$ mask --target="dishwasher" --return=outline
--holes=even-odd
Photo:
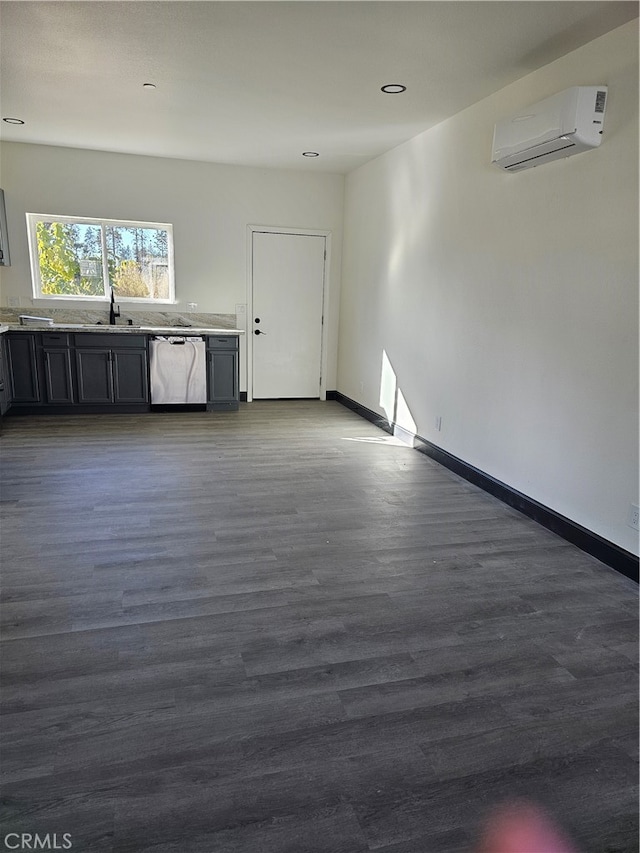
[[[204,338],[196,336],[154,336],[150,342],[150,360],[151,404],[206,404],[206,355]]]

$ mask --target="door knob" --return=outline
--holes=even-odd
[[[254,331],[254,335],[265,335],[267,334],[259,329],[257,329]]]
[[[257,325],[258,324],[261,322],[259,317],[256,317],[254,321]]]

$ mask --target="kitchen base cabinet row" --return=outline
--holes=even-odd
[[[143,412],[151,409],[147,336],[134,334],[90,333],[83,334],[10,332],[0,337],[0,415],[10,408],[27,413],[45,409],[58,412],[85,411]],[[207,410],[230,410],[238,408],[238,336],[207,338]]]
[[[116,406],[122,404],[135,404],[144,411],[149,405],[148,363],[146,337],[142,335],[100,335],[88,334],[71,336],[65,333],[8,333],[6,337],[10,397],[12,407],[55,407],[79,404]]]

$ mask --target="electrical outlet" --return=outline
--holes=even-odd
[[[236,304],[235,307],[235,311],[236,315],[246,314],[246,304],[242,303],[243,304]]]
[[[195,302],[187,302],[187,310],[190,311],[196,311],[197,309],[197,305],[199,305]]]
[[[20,307],[20,297],[13,296],[9,296],[7,302],[8,307]]]
[[[640,507],[631,503],[630,506],[628,516],[628,525],[636,530],[640,530]]]
[[[442,427],[442,417],[440,416],[436,416],[435,419],[435,427],[436,431],[441,431]]]

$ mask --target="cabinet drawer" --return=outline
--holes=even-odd
[[[207,349],[234,350],[238,350],[238,342],[239,340],[237,335],[211,335],[207,337]]]
[[[147,344],[147,336],[138,334],[90,333],[80,333],[74,335],[76,347],[89,348],[94,347],[98,348],[119,349],[130,348],[145,349]]]
[[[54,347],[58,348],[63,347],[68,347],[70,344],[69,335],[65,333],[43,333],[41,337],[43,347]]]

